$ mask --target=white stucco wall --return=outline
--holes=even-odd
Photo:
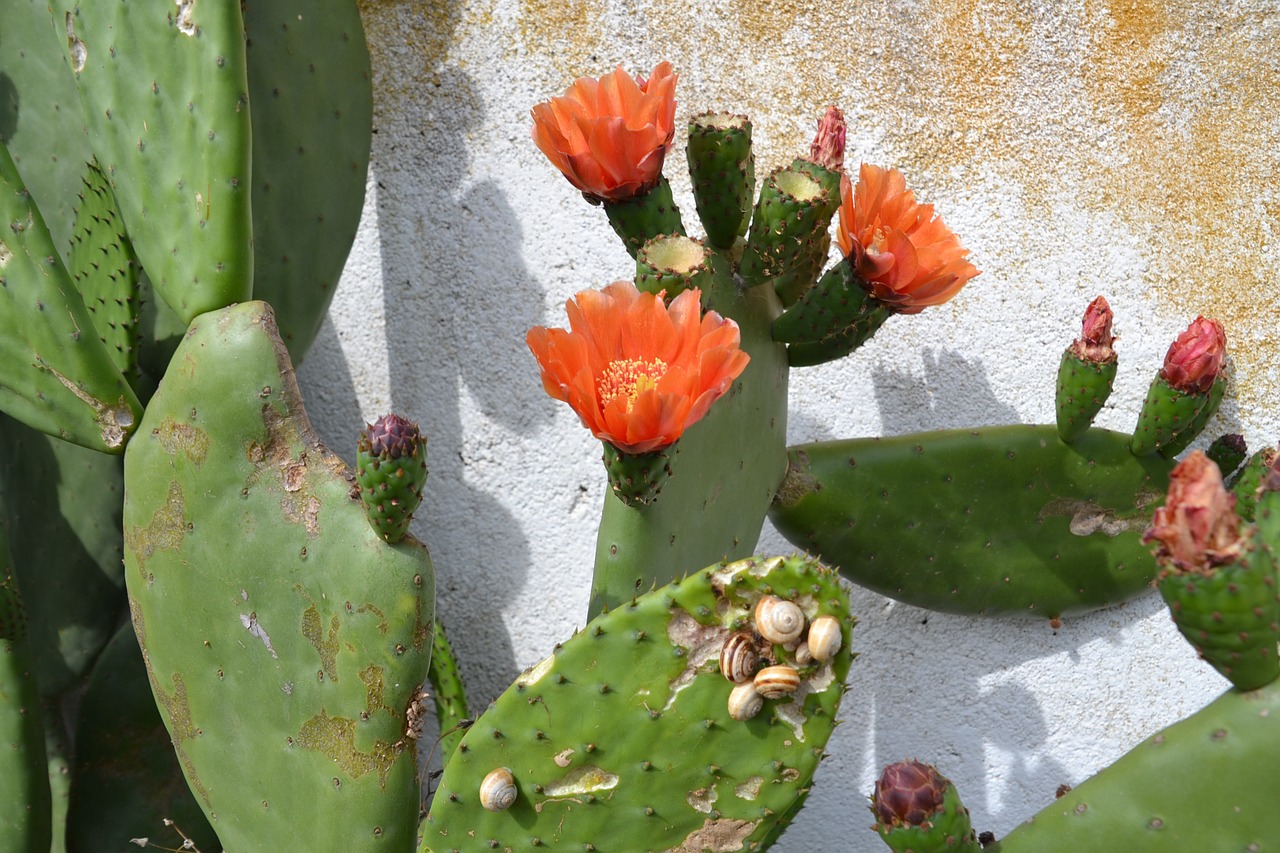
[[[431,547],[438,568],[439,614],[449,626],[475,706],[481,707],[583,621],[603,482],[597,445],[567,408],[544,396],[522,337],[530,325],[563,325],[563,302],[576,291],[628,276],[630,264],[598,209],[588,207],[529,141],[529,106],[560,92],[574,76],[672,61],[680,73],[678,122],[707,108],[746,112],[754,120],[759,175],[802,151],[824,106],[838,103],[850,118],[849,159],[901,167],[923,201],[933,202],[984,272],[954,302],[890,324],[849,360],[792,373],[791,441],[985,424],[1052,421],[1053,372],[1089,298],[1104,293],[1116,311],[1122,371],[1100,425],[1127,430],[1169,341],[1199,312],[1222,319],[1230,337],[1235,394],[1209,432],[1240,431],[1255,448],[1280,436],[1275,337],[1279,316],[1280,14],[1272,1],[1149,0],[809,2],[805,0],[713,0],[694,8],[669,0],[365,1],[363,10],[375,64],[376,132],[365,219],[325,329],[299,375],[320,434],[348,459],[361,422],[392,410],[419,420],[431,438],[428,498],[414,529]],[[933,614],[854,589],[858,652],[838,729],[808,805],[777,849],[879,851],[865,803],[881,764],[911,756],[934,762],[958,783],[978,829],[1003,834],[1051,799],[1059,783],[1078,783],[1155,730],[1203,705],[1226,686],[1176,634],[1156,595],[1062,625],[987,621]],[[667,165],[687,221],[696,230],[682,150]],[[791,552],[791,546],[766,529],[761,552]]]

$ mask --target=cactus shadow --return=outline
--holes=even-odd
[[[19,95],[16,85],[10,76],[0,71],[0,141],[6,141],[13,136],[16,131],[19,117]]]
[[[873,369],[872,376],[875,398],[880,414],[883,436],[931,429],[986,426],[1018,423],[1021,419],[1017,409],[997,399],[980,361],[967,359],[957,351],[945,349],[923,351],[924,373],[918,375],[881,364]]]

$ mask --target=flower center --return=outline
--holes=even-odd
[[[657,389],[658,380],[666,373],[667,365],[660,359],[649,360],[619,359],[610,362],[603,372],[598,384],[598,388],[602,406],[606,406],[619,396],[627,397],[626,411],[630,412],[638,395],[644,391]]]

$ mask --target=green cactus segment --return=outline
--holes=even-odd
[[[713,405],[707,415],[681,435],[678,455],[668,461],[672,471],[657,500],[643,506],[630,507],[610,490],[605,497],[598,537],[590,610],[593,615],[630,601],[634,595],[720,560],[746,557],[754,552],[769,504],[786,470],[785,445],[788,377],[783,346],[772,341],[768,330],[781,308],[769,282],[743,293],[730,281],[719,277],[703,295],[708,307],[739,323],[742,347],[750,356],[750,362],[730,391]]]
[[[920,826],[904,825],[890,825],[877,821],[873,828],[889,848],[896,853],[980,853],[981,847],[972,828],[968,810],[964,807],[954,784],[946,779],[940,807]]]
[[[1156,574],[1156,563],[1140,540],[1155,507],[1164,497],[1173,463],[1158,456],[1135,458],[1128,451],[1128,435],[1093,428],[1071,446],[1058,441],[1055,427],[1023,425],[806,444],[789,448],[790,469],[769,514],[775,526],[790,542],[819,556],[854,582],[901,601],[939,611],[980,615],[1022,614],[1051,619],[1121,602],[1143,591]]]
[[[791,169],[807,175],[818,183],[823,189],[826,203],[816,214],[820,225],[815,238],[801,246],[801,254],[793,268],[774,282],[784,305],[788,307],[809,290],[821,274],[828,261],[831,244],[829,224],[841,201],[840,185],[842,172],[830,169],[805,159],[797,159],[791,165]]]
[[[640,249],[648,240],[660,235],[685,235],[685,231],[679,210],[675,203],[669,183],[663,176],[657,185],[648,192],[624,201],[607,201],[603,203],[609,222],[631,256],[636,257]]]
[[[1254,522],[1258,501],[1258,491],[1275,458],[1277,451],[1276,447],[1265,447],[1251,456],[1244,466],[1236,474],[1234,481],[1230,484],[1232,492],[1236,499],[1236,512],[1246,522]]]
[[[705,113],[690,120],[688,134],[687,157],[697,211],[709,245],[721,249],[730,249],[738,238],[746,233],[754,188],[754,160],[751,135],[752,125],[747,116],[724,113]]]
[[[253,257],[250,206],[250,115],[245,65],[245,35],[239,3],[207,3],[183,0],[143,15],[127,3],[77,3],[72,0],[55,0],[52,4],[55,21],[65,27],[65,51],[76,78],[94,151],[114,190],[136,252],[159,294],[185,323],[204,312],[249,299],[252,293]]]
[[[120,452],[141,415],[141,405],[96,333],[89,314],[53,244],[51,236],[4,147],[0,146],[0,409],[41,431],[102,452]]]
[[[419,431],[417,424],[395,415],[380,418],[362,435],[357,444],[356,480],[360,488],[360,497],[371,525],[386,542],[394,544],[402,540],[408,532],[413,515],[423,498],[423,487],[427,478],[426,439]]]
[[[173,820],[204,852],[223,849],[187,785],[152,695],[145,665],[132,627],[125,623],[105,649],[94,668],[76,711],[76,745],[66,826],[67,847],[71,850],[126,850],[130,838],[166,836],[164,819]]]
[[[40,698],[26,635],[26,628],[19,583],[3,528],[0,526],[0,849],[17,853],[49,853],[51,842],[51,799]]]
[[[1215,439],[1206,450],[1207,457],[1217,465],[1224,479],[1230,478],[1240,467],[1248,455],[1247,445],[1242,434],[1223,434]]]
[[[788,362],[792,367],[810,366],[827,362],[850,354],[874,335],[892,313],[890,309],[870,296],[870,292],[855,272],[849,258],[844,258],[827,272],[778,318],[773,327],[773,339],[788,343]]]
[[[89,163],[80,195],[68,264],[72,279],[90,313],[96,330],[118,370],[127,378],[136,377],[139,334],[139,281],[141,270],[119,215],[108,179],[96,163]]]
[[[1144,741],[1109,767],[1065,794],[996,844],[985,848],[989,853],[1077,853],[1088,850],[1125,851],[1129,853],[1169,853],[1173,851],[1271,851],[1280,837],[1280,812],[1275,807],[1275,791],[1280,789],[1280,680],[1254,692],[1229,691],[1202,710]]]
[[[66,35],[54,23],[47,0],[7,0],[3,14],[3,36],[0,40],[0,143],[4,143],[42,213],[56,245],[65,260],[72,233],[76,199],[85,163],[93,158],[74,81],[60,46]]]
[[[1116,358],[1105,362],[1096,362],[1081,358],[1074,352],[1072,347],[1067,347],[1061,359],[1057,378],[1056,397],[1056,422],[1059,439],[1069,444],[1074,442],[1088,429],[1108,398],[1113,388],[1118,366]]]
[[[662,235],[647,241],[637,254],[636,286],[638,290],[656,294],[664,291],[668,300],[691,287],[701,287],[708,274],[711,255],[707,252],[700,241],[681,235]]]
[[[428,677],[440,735],[440,750],[443,762],[447,765],[463,735],[466,722],[472,719],[456,659],[442,623],[436,620],[432,640],[432,652]]]
[[[407,712],[427,674],[435,578],[426,548],[410,537],[391,547],[369,526],[349,469],[319,442],[304,412],[291,365],[267,304],[253,301],[198,317],[181,345],[125,458],[125,563],[133,626],[140,641],[152,689],[188,783],[227,850],[400,850],[416,838],[417,790],[413,748],[406,745]]]
[[[0,414],[0,528],[7,529],[30,617],[30,648],[42,695],[55,698],[79,683],[114,634],[125,609],[123,554],[120,525],[123,501],[123,470],[120,458],[88,450],[35,431]]]
[[[747,234],[747,242],[740,264],[741,275],[749,286],[771,281],[786,306],[798,295],[797,288],[811,283],[816,276],[812,266],[812,258],[823,241],[834,206],[831,197],[821,183],[804,170],[793,168],[776,170],[763,182]]]
[[[1209,400],[1209,393],[1183,392],[1176,389],[1158,374],[1150,386],[1138,418],[1131,442],[1131,451],[1138,456],[1150,454],[1173,442],[1176,437],[1190,425]]]
[[[254,296],[273,305],[281,335],[296,366],[300,362],[321,327],[355,236],[363,205],[372,134],[372,94],[370,61],[357,4],[348,0],[277,0],[245,4],[244,15],[252,125]]]
[[[424,831],[423,850],[535,849],[612,851],[754,849],[809,786],[832,729],[851,659],[849,602],[835,575],[811,560],[772,558],[714,566],[602,615],[523,676],[469,729],[441,779]],[[755,717],[731,718],[728,701],[734,685],[719,672],[719,653],[732,633],[754,629],[754,607],[766,592],[796,602],[810,624],[820,613],[838,619],[842,642],[834,659],[794,666],[798,689],[792,694],[765,700]],[[507,768],[514,778],[516,797],[510,808],[492,813],[481,806],[481,782],[497,768]],[[794,663],[797,641],[764,649],[768,662]]]
[[[1160,447],[1159,452],[1167,458],[1172,458],[1182,452],[1203,432],[1209,421],[1218,411],[1224,399],[1227,385],[1226,377],[1220,376],[1209,389],[1205,403],[1184,429],[1178,432],[1171,440]]]
[[[609,443],[603,442],[603,460],[613,496],[630,508],[644,507],[656,501],[664,485],[672,474],[671,462],[675,459],[679,451],[679,441],[656,451],[639,454],[624,453]]]
[[[787,347],[788,362],[791,367],[805,367],[826,363],[849,355],[872,337],[894,312],[886,305],[869,298],[862,304],[859,314],[848,327],[832,336],[816,342],[802,342],[791,344]]]

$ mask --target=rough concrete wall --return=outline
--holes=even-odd
[[[791,441],[983,424],[1051,421],[1053,371],[1088,299],[1105,293],[1117,314],[1122,373],[1100,425],[1127,430],[1168,342],[1199,312],[1222,319],[1231,338],[1234,393],[1210,432],[1241,431],[1255,447],[1280,435],[1276,341],[1279,300],[1280,16],[1274,3],[1208,0],[939,0],[817,3],[804,0],[712,0],[692,9],[686,2],[601,0],[363,0],[374,61],[377,129],[364,225],[322,337],[300,374],[319,431],[345,455],[360,422],[392,409],[421,421],[431,440],[427,506],[414,529],[431,543],[440,573],[440,606],[479,708],[583,621],[602,486],[598,447],[567,408],[544,397],[522,335],[533,324],[563,324],[563,302],[576,291],[628,276],[630,264],[604,221],[542,158],[529,139],[529,106],[560,92],[572,78],[623,67],[644,72],[665,57],[681,72],[679,118],[712,108],[748,113],[754,120],[759,174],[801,152],[823,107],[838,103],[850,118],[849,161],[895,165],[961,236],[983,274],[950,304],[890,323],[852,359],[793,373]],[[1078,783],[1154,730],[1202,706],[1226,685],[1178,639],[1155,595],[1061,627],[938,616],[855,590],[858,659],[839,730],[808,806],[778,847],[785,851],[882,849],[867,828],[866,798],[881,764],[911,756],[934,762],[958,782],[979,828],[1002,834],[1051,799],[1059,783]],[[692,212],[682,151],[667,160],[679,202]],[[766,531],[761,551],[792,550]]]

